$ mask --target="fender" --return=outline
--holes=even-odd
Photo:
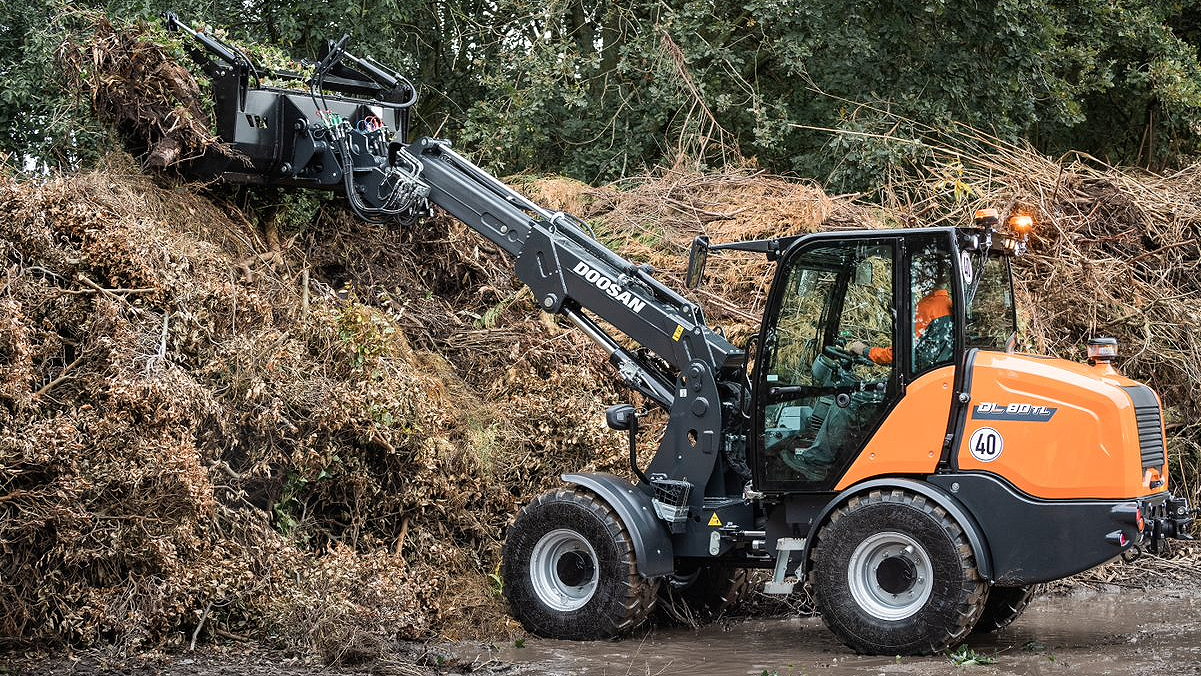
[[[657,517],[653,508],[651,495],[641,486],[614,475],[605,473],[562,474],[561,479],[566,483],[583,487],[595,493],[617,513],[629,534],[634,548],[640,574],[647,578],[660,577],[674,572],[674,554],[669,532],[666,527]]]
[[[817,533],[831,512],[854,496],[879,488],[890,489],[897,488],[914,492],[931,500],[948,512],[965,531],[977,562],[979,575],[991,584],[994,580],[991,553],[977,521],[961,503],[946,491],[927,482],[897,477],[870,480],[850,487],[833,498],[818,514],[806,537],[802,560],[807,568],[811,553],[811,548]]]

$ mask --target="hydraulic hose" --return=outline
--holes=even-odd
[[[631,415],[629,431],[629,460],[631,469],[641,482],[647,485],[652,485],[648,478],[638,466],[637,451],[637,434],[639,427],[637,412]]]

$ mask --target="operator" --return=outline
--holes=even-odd
[[[950,359],[953,346],[952,319],[952,299],[947,286],[947,266],[939,265],[933,289],[917,303],[914,320],[915,352],[915,370]],[[862,341],[854,341],[847,345],[847,350],[857,355],[865,356],[878,365],[892,365],[894,358],[893,347],[870,347]]]
[[[850,406],[829,406],[825,419],[811,445],[804,449],[794,449],[795,459],[789,464],[801,478],[810,481],[824,481],[830,470],[843,456],[845,449],[863,434],[878,410],[881,401],[870,399],[871,395],[857,393],[852,395]],[[954,351],[952,301],[948,287],[949,263],[944,256],[935,255],[928,259],[924,268],[932,273],[932,289],[916,304],[914,322],[914,371],[921,371],[936,364],[949,362]],[[849,352],[866,357],[876,364],[891,366],[894,356],[892,347],[871,347],[860,341],[853,341],[845,347]]]

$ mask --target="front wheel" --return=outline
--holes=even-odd
[[[846,645],[863,654],[918,655],[943,652],[963,640],[976,623],[984,607],[989,589],[978,573],[972,549],[961,526],[945,510],[921,496],[899,489],[886,492],[877,489],[836,509],[820,531],[815,548],[811,580],[823,621]]]
[[[541,495],[523,509],[507,535],[503,551],[502,577],[511,612],[528,631],[543,637],[579,640],[610,638],[628,632],[643,622],[654,606],[658,584],[640,577],[631,539],[624,525],[609,505],[589,490],[564,488]]]

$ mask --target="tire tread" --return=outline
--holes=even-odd
[[[828,537],[833,526],[841,520],[861,510],[877,505],[888,504],[915,509],[931,517],[949,537],[964,569],[964,579],[955,613],[956,621],[952,627],[927,637],[924,645],[916,646],[910,654],[925,655],[944,652],[963,641],[972,631],[984,611],[989,589],[979,572],[973,550],[962,527],[941,507],[924,496],[900,489],[893,489],[887,492],[875,488],[865,495],[852,497],[843,505],[835,509],[820,529],[813,547],[807,580],[811,587],[817,587],[816,564],[822,553],[822,542]],[[872,646],[857,640],[832,622],[830,613],[822,612],[823,621],[827,627],[857,651],[865,653],[876,653]]]
[[[658,580],[648,580],[640,574],[631,536],[615,510],[595,493],[582,487],[563,487],[538,495],[519,512],[515,524],[534,517],[537,513],[552,503],[569,504],[580,508],[595,518],[608,534],[616,550],[620,566],[627,574],[616,585],[621,591],[615,600],[621,612],[595,625],[595,631],[586,634],[570,632],[552,638],[604,639],[617,637],[630,632],[643,623],[653,611],[658,598]],[[545,628],[532,624],[518,608],[512,607],[514,614],[529,632],[547,636]],[[510,555],[506,547],[506,558]]]
[[[1031,586],[1008,588],[994,588],[990,590],[989,597],[982,614],[973,630],[977,633],[989,633],[1001,630],[1013,623],[1027,608],[1037,592],[1037,585]]]

